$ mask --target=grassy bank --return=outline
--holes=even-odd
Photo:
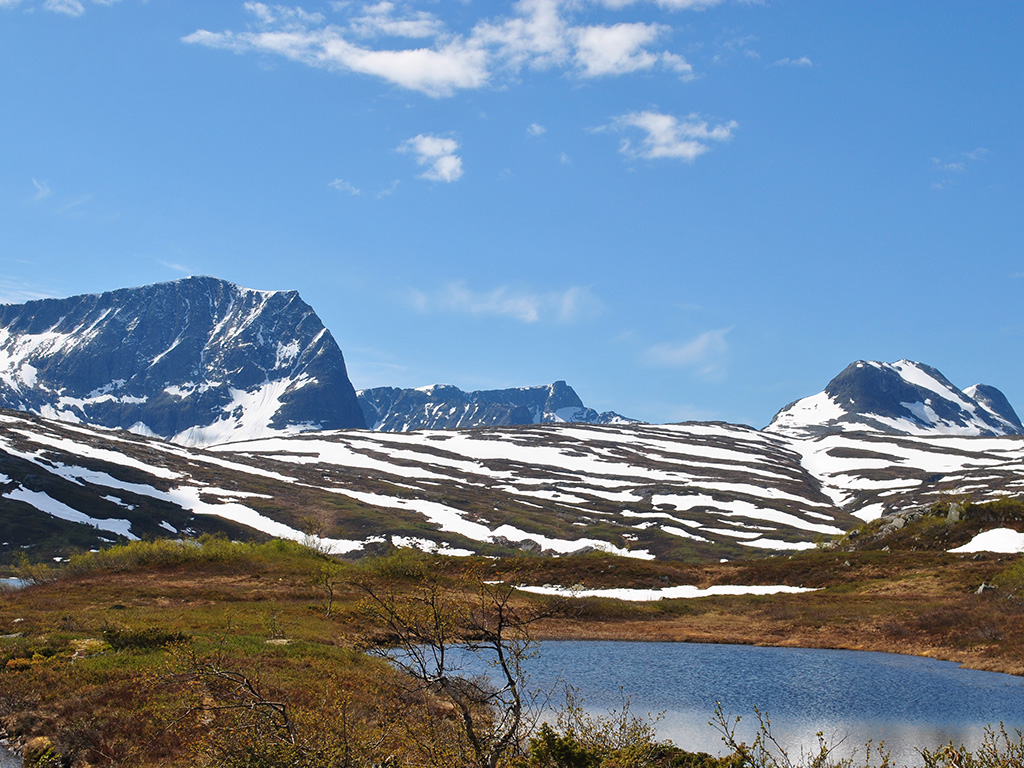
[[[394,634],[367,605],[366,583],[386,584],[392,596],[417,595],[428,580],[455,602],[472,600],[465,583],[583,584],[588,587],[658,587],[670,584],[783,584],[816,588],[815,592],[765,597],[743,596],[633,603],[594,597],[563,602],[512,592],[511,608],[538,618],[528,626],[534,638],[592,638],[711,641],[899,651],[950,659],[985,669],[1024,673],[1018,650],[1024,646],[1024,616],[1012,594],[1019,557],[959,556],[933,552],[817,551],[788,557],[697,566],[627,560],[602,555],[508,560],[441,559],[406,551],[385,558],[345,564],[295,543],[240,544],[210,538],[198,543],[142,542],[76,557],[60,568],[22,567],[35,586],[3,595],[0,604],[0,725],[29,745],[43,765],[203,766],[370,765],[390,757],[393,765],[472,765],[454,705],[422,685],[417,686],[371,652],[381,644],[395,641]],[[662,754],[661,761],[619,765],[671,765],[679,755]],[[982,582],[1009,585],[978,594]]]

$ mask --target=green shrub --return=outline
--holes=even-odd
[[[184,643],[191,639],[187,635],[177,632],[169,632],[153,627],[142,629],[130,629],[108,628],[103,631],[103,639],[116,650],[150,650]]]

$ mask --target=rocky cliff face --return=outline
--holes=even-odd
[[[777,413],[766,431],[797,436],[807,436],[826,432],[865,429],[896,434],[988,436],[1024,434],[1024,428],[1004,395],[997,388],[981,384],[961,391],[932,366],[907,360],[892,363],[858,360],[830,381],[823,392],[794,402]]]
[[[400,432],[418,429],[448,429],[490,426],[504,426],[567,422],[599,424],[637,423],[612,412],[600,413],[585,406],[574,390],[563,381],[556,381],[553,385],[467,392],[451,385],[436,385],[415,389],[384,387],[362,390],[357,393],[367,426],[377,431]]]
[[[105,293],[0,306],[0,406],[39,413],[45,416],[156,435],[184,444],[201,445],[313,429],[364,427],[363,417],[347,374],[341,350],[312,309],[293,291],[256,291],[210,277],[193,277],[177,281]]]

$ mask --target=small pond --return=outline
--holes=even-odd
[[[577,688],[587,710],[595,713],[621,708],[624,695],[629,696],[633,713],[662,715],[656,726],[658,736],[689,750],[722,753],[721,734],[709,724],[718,701],[727,715],[743,717],[737,734],[749,743],[754,738],[755,707],[769,716],[776,735],[798,755],[801,747],[812,747],[820,730],[830,742],[842,740],[845,754],[856,748],[862,756],[866,741],[884,741],[897,765],[916,763],[918,747],[935,748],[952,741],[977,747],[988,724],[1024,729],[1024,678],[962,669],[955,664],[918,657],[866,652],[706,644],[567,641],[541,643],[539,655],[528,663],[532,687],[550,689],[563,679]]]

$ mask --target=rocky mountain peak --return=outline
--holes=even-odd
[[[102,293],[0,306],[0,406],[32,411],[55,418],[126,429],[197,445],[282,432],[364,426],[340,348],[310,306],[294,291],[258,291],[210,277],[191,277],[180,280]]]
[[[992,386],[979,385],[967,391],[960,390],[936,369],[922,363],[906,360],[889,363],[862,360],[851,364],[828,383],[823,392],[797,401],[779,411],[765,430],[802,437],[836,430],[867,429],[900,434],[920,434],[999,435],[1024,433],[1024,428],[1003,394]]]

